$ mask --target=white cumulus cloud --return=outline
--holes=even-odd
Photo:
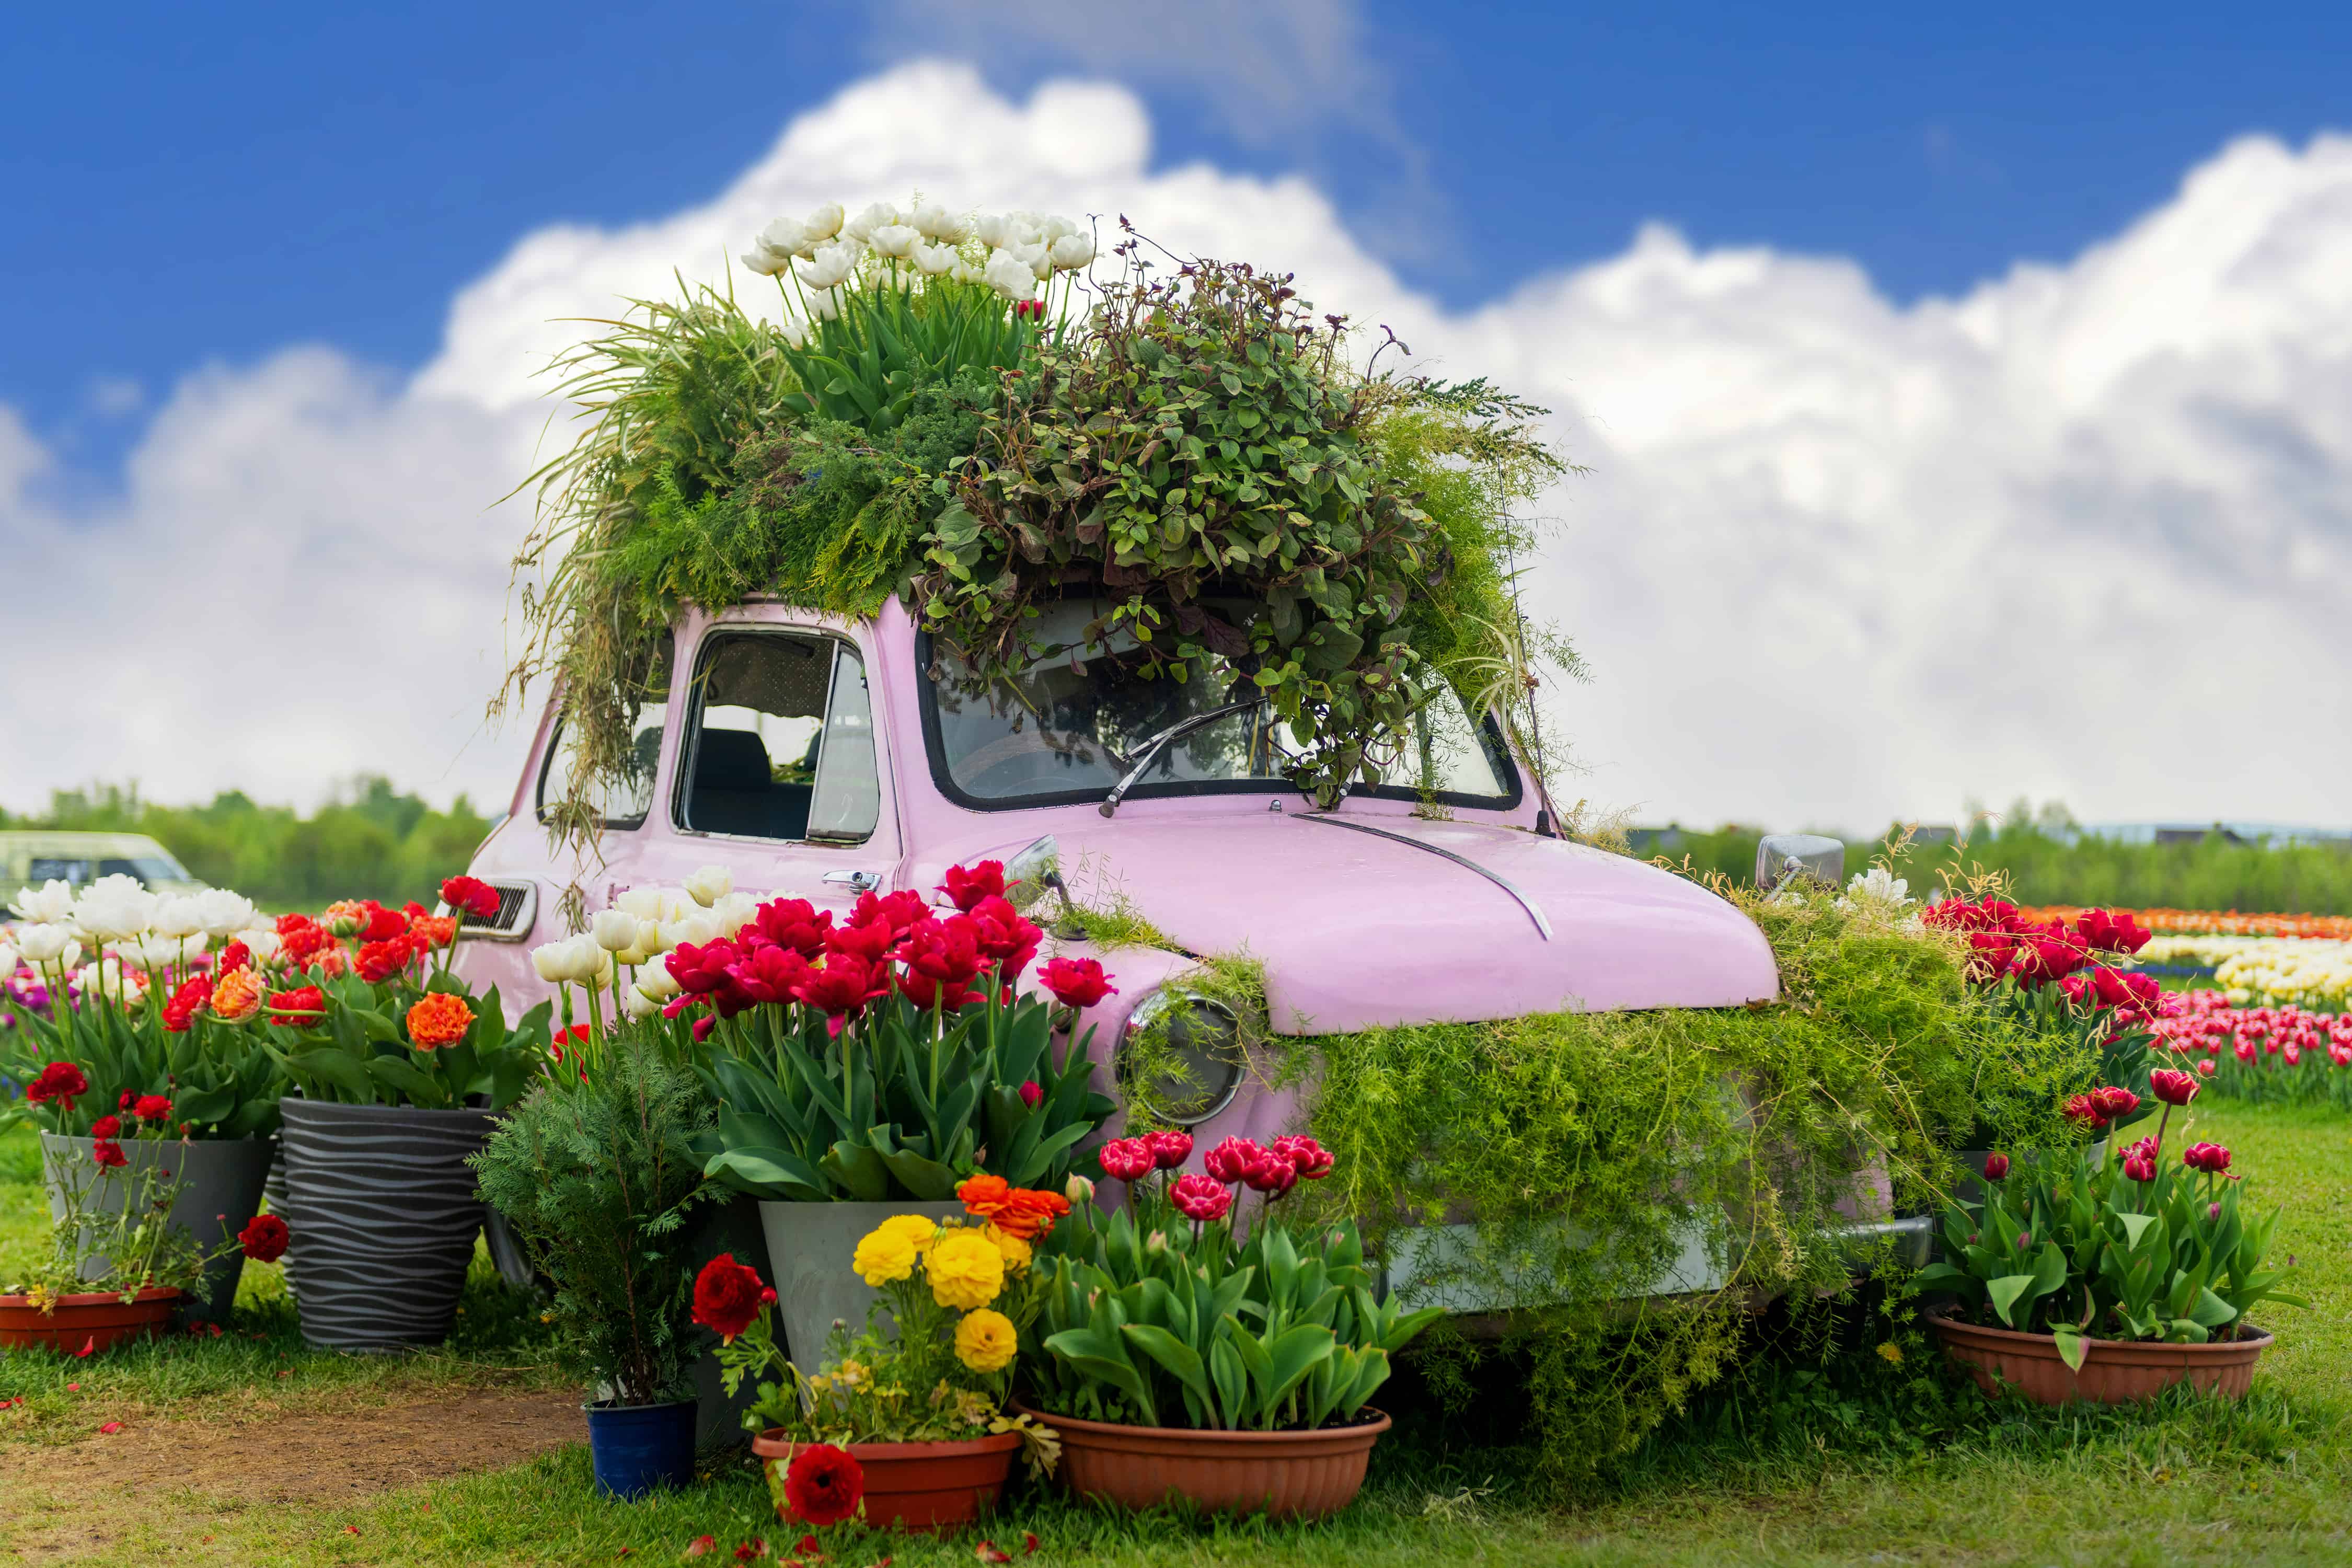
[[[54,784],[134,775],[165,799],[230,786],[305,800],[358,767],[502,805],[526,727],[483,734],[479,712],[506,660],[507,559],[527,523],[520,502],[490,505],[534,465],[549,408],[536,369],[616,300],[710,279],[767,220],[830,200],[927,199],[1130,217],[1174,247],[1293,268],[1319,306],[1392,326],[1441,374],[1488,374],[1553,406],[1562,445],[1591,471],[1556,490],[1530,603],[1580,639],[1597,679],[1553,698],[1551,719],[1591,771],[1566,791],[1663,818],[1873,826],[1897,814],[1950,817],[1962,796],[2063,795],[2084,815],[2340,818],[2333,780],[2352,764],[2352,669],[2336,629],[2352,554],[2352,140],[2236,142],[2189,174],[2174,199],[2067,265],[2021,267],[1960,299],[1895,306],[1853,262],[1757,248],[1697,251],[1668,228],[1644,229],[1619,257],[1540,277],[1479,310],[1455,315],[1405,289],[1307,180],[1248,178],[1201,164],[1151,173],[1149,116],[1122,87],[1064,81],[1009,101],[967,68],[924,62],[864,79],[787,126],[772,151],[711,202],[629,228],[551,227],[530,235],[453,301],[440,353],[404,379],[317,344],[189,374],[165,399],[108,502],[38,500],[53,458],[0,405],[0,514],[10,648],[0,800],[31,806]],[[736,273],[739,295],[772,300],[772,283]]]

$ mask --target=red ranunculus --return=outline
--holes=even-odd
[[[1992,1182],[2000,1182],[2005,1179],[2011,1165],[2010,1158],[2004,1153],[1995,1152],[1988,1154],[1984,1165],[1984,1177]]]
[[[1277,1137],[1273,1145],[1273,1152],[1289,1161],[1301,1179],[1318,1180],[1328,1174],[1335,1166],[1335,1155],[1321,1147],[1317,1140],[1309,1136],[1293,1134]]]
[[[278,1260],[287,1251],[290,1238],[289,1228],[285,1221],[276,1214],[257,1215],[239,1232],[238,1238],[245,1258],[264,1263]]]
[[[358,953],[356,971],[361,978],[372,984],[383,984],[394,978],[404,969],[414,955],[412,943],[404,934],[388,939],[363,942]]]
[[[2188,1104],[2199,1093],[2200,1086],[2194,1076],[2188,1072],[2167,1068],[2157,1068],[2148,1073],[2151,1089],[2157,1099],[2169,1105],[2179,1106]]]
[[[929,905],[919,894],[908,890],[881,895],[869,892],[861,894],[854,906],[848,923],[852,927],[862,928],[878,925],[887,927],[895,936],[929,915]]]
[[[172,1102],[169,1097],[161,1095],[146,1095],[137,1099],[132,1112],[141,1121],[159,1122],[167,1121],[172,1116]]]
[[[887,967],[872,965],[850,952],[833,952],[821,968],[814,968],[792,992],[798,1000],[833,1016],[844,1016],[856,1011],[870,1001],[887,994],[890,983]]]
[[[483,921],[492,920],[498,912],[499,899],[498,891],[484,882],[469,876],[462,875],[447,879],[440,886],[441,900],[451,910],[471,915]]]
[[[1057,957],[1038,967],[1037,979],[1062,1005],[1075,1008],[1091,1007],[1100,1002],[1105,995],[1118,993],[1098,961],[1091,958],[1073,959]]]
[[[812,966],[793,945],[765,944],[730,969],[740,988],[755,1003],[782,1005],[793,1001],[793,988],[807,976]]]
[[[835,926],[825,931],[825,950],[828,954],[849,954],[870,965],[879,965],[897,944],[899,933],[885,920],[879,920],[862,926]]]
[[[845,1450],[829,1444],[812,1444],[796,1453],[785,1470],[783,1488],[787,1506],[793,1517],[818,1529],[833,1525],[856,1515],[864,1492],[864,1473],[857,1460]]]
[[[2104,910],[2093,909],[2082,911],[2075,922],[2076,929],[2090,946],[2102,951],[2129,953],[2136,952],[2150,940],[2152,933],[2138,925],[2129,911],[2113,913]]]
[[[1233,1195],[1231,1188],[1210,1176],[1196,1173],[1188,1173],[1177,1178],[1171,1189],[1170,1196],[1174,1205],[1185,1216],[1197,1222],[1205,1222],[1222,1218],[1231,1209]]]
[[[269,1021],[273,1026],[293,1027],[315,1026],[323,1018],[326,1004],[324,993],[317,986],[307,986],[294,990],[271,994],[269,1000],[270,1015]]]
[[[1098,1150],[1097,1160],[1106,1175],[1132,1184],[1156,1169],[1156,1159],[1149,1142],[1143,1137],[1108,1141]]]
[[[719,1334],[728,1343],[742,1333],[758,1315],[762,1304],[763,1284],[754,1268],[737,1263],[730,1253],[721,1253],[706,1264],[696,1279],[693,1290],[692,1320]]]
[[[1205,1158],[1204,1164],[1209,1174],[1221,1183],[1234,1184],[1245,1180],[1248,1173],[1265,1156],[1266,1151],[1253,1140],[1237,1137],[1228,1137],[1211,1149]]]
[[[969,867],[949,867],[939,890],[947,892],[959,911],[969,913],[984,899],[1003,896],[1005,890],[1003,864],[994,860],[984,860]]]
[[[109,1141],[118,1138],[121,1130],[121,1122],[116,1115],[107,1115],[97,1120],[92,1125],[90,1135],[95,1141]]]
[[[163,1026],[172,1033],[186,1032],[191,1026],[197,1013],[209,1004],[212,992],[212,981],[207,975],[193,975],[180,984],[165,1005],[163,1015]]]
[[[682,942],[666,957],[666,967],[683,993],[701,995],[730,987],[735,982],[730,969],[742,959],[739,948],[721,937],[700,946]]]
[[[2231,1152],[2226,1148],[2204,1141],[2190,1146],[2182,1155],[2183,1163],[2189,1168],[2210,1174],[2221,1174],[2228,1172],[2231,1159]]]
[[[1194,1142],[1191,1133],[1171,1131],[1160,1131],[1145,1134],[1144,1139],[1152,1152],[1158,1169],[1172,1170],[1181,1166],[1192,1152]]]
[[[69,1062],[50,1062],[25,1089],[26,1099],[32,1103],[56,1102],[63,1111],[73,1110],[78,1097],[88,1092],[89,1083],[81,1069]]]
[[[2104,1113],[2112,1120],[2120,1120],[2137,1110],[2140,1103],[2138,1097],[2130,1090],[2113,1086],[2097,1089],[2092,1091],[2098,1100]]]
[[[933,981],[950,985],[966,985],[978,975],[982,963],[974,923],[969,917],[959,915],[944,921],[927,919],[907,928],[898,955],[910,974],[918,974]]]
[[[833,911],[818,911],[807,900],[782,899],[759,906],[754,914],[753,928],[771,943],[795,951],[807,960],[818,960],[826,951],[826,940],[833,928]]]
[[[119,1143],[110,1139],[101,1139],[94,1142],[92,1153],[95,1163],[104,1168],[119,1168],[128,1165],[127,1157]]]
[[[1034,956],[1044,933],[1001,897],[993,896],[982,899],[970,913],[978,931],[978,946],[982,955],[998,965],[1001,978],[1010,981],[1021,973]]]

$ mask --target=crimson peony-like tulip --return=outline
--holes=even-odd
[[[1223,1217],[1232,1207],[1233,1193],[1231,1188],[1212,1177],[1197,1173],[1188,1173],[1177,1178],[1170,1192],[1171,1199],[1181,1213],[1197,1222],[1209,1222]]]
[[[1160,1131],[1144,1134],[1144,1141],[1150,1149],[1157,1167],[1161,1170],[1173,1170],[1182,1165],[1193,1150],[1194,1141],[1191,1133],[1171,1131]]]
[[[946,892],[960,911],[969,914],[983,899],[1003,897],[1006,888],[1002,862],[985,859],[968,868],[958,866],[949,868],[938,890]]]
[[[1231,1184],[1244,1182],[1249,1172],[1266,1156],[1266,1151],[1253,1140],[1237,1137],[1228,1137],[1211,1149],[1204,1160],[1205,1168],[1210,1175],[1219,1182]]]
[[[1988,1154],[1984,1167],[1984,1176],[1988,1181],[1998,1182],[2004,1180],[2009,1172],[2011,1164],[2009,1157],[2004,1153],[1996,1152]]]
[[[2199,1094],[2200,1087],[2195,1077],[2189,1072],[2168,1068],[2157,1068],[2148,1073],[2151,1090],[2158,1100],[2173,1106],[2185,1106]]]
[[[1108,1141],[1097,1152],[1097,1159],[1106,1175],[1118,1180],[1132,1183],[1151,1173],[1156,1168],[1156,1159],[1149,1142],[1141,1137]]]
[[[1038,967],[1037,980],[1064,1005],[1081,1009],[1097,1005],[1107,994],[1118,994],[1098,961],[1090,958],[1074,959],[1057,957]]]

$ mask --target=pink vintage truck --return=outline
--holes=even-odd
[[[851,623],[767,601],[679,619],[656,687],[633,721],[637,763],[625,787],[607,792],[602,864],[580,868],[552,852],[541,810],[565,789],[568,752],[552,708],[541,721],[507,818],[479,849],[470,871],[500,890],[499,914],[459,950],[467,978],[522,1004],[547,993],[529,960],[530,946],[567,934],[558,908],[576,877],[591,913],[635,886],[676,886],[699,867],[727,867],[737,889],[847,911],[862,890],[933,889],[949,866],[995,858],[1036,886],[1060,880],[1085,906],[1123,902],[1171,944],[1098,952],[1119,987],[1087,1016],[1106,1074],[1139,1018],[1180,1009],[1165,1034],[1190,1058],[1186,1102],[1175,1111],[1204,1147],[1231,1133],[1265,1139],[1292,1128],[1297,1094],[1266,1089],[1237,1057],[1234,1022],[1221,1003],[1186,988],[1197,957],[1244,952],[1264,964],[1269,1028],[1276,1034],[1328,1035],[1377,1025],[1491,1019],[1548,1010],[1732,1006],[1777,994],[1775,962],[1760,932],[1730,905],[1682,877],[1554,836],[1494,728],[1441,697],[1384,783],[1321,813],[1283,777],[1288,731],[1251,698],[1138,674],[1080,639],[1099,606],[1074,599],[1047,611],[1035,630],[1045,655],[993,691],[962,679],[895,600],[874,620]],[[1705,1249],[1695,1240],[1686,1268],[1657,1288],[1701,1289]],[[1064,935],[1057,950],[1084,956],[1093,945]]]

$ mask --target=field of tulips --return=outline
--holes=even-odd
[[[2240,937],[2340,940],[2352,941],[2352,917],[2333,915],[2259,913],[2152,908],[2133,910],[2116,909],[2112,913],[2129,916],[2139,925],[2160,937],[2181,935],[2223,935]],[[2079,907],[2053,905],[2023,909],[2021,915],[2031,920],[2073,921],[2084,911]]]

